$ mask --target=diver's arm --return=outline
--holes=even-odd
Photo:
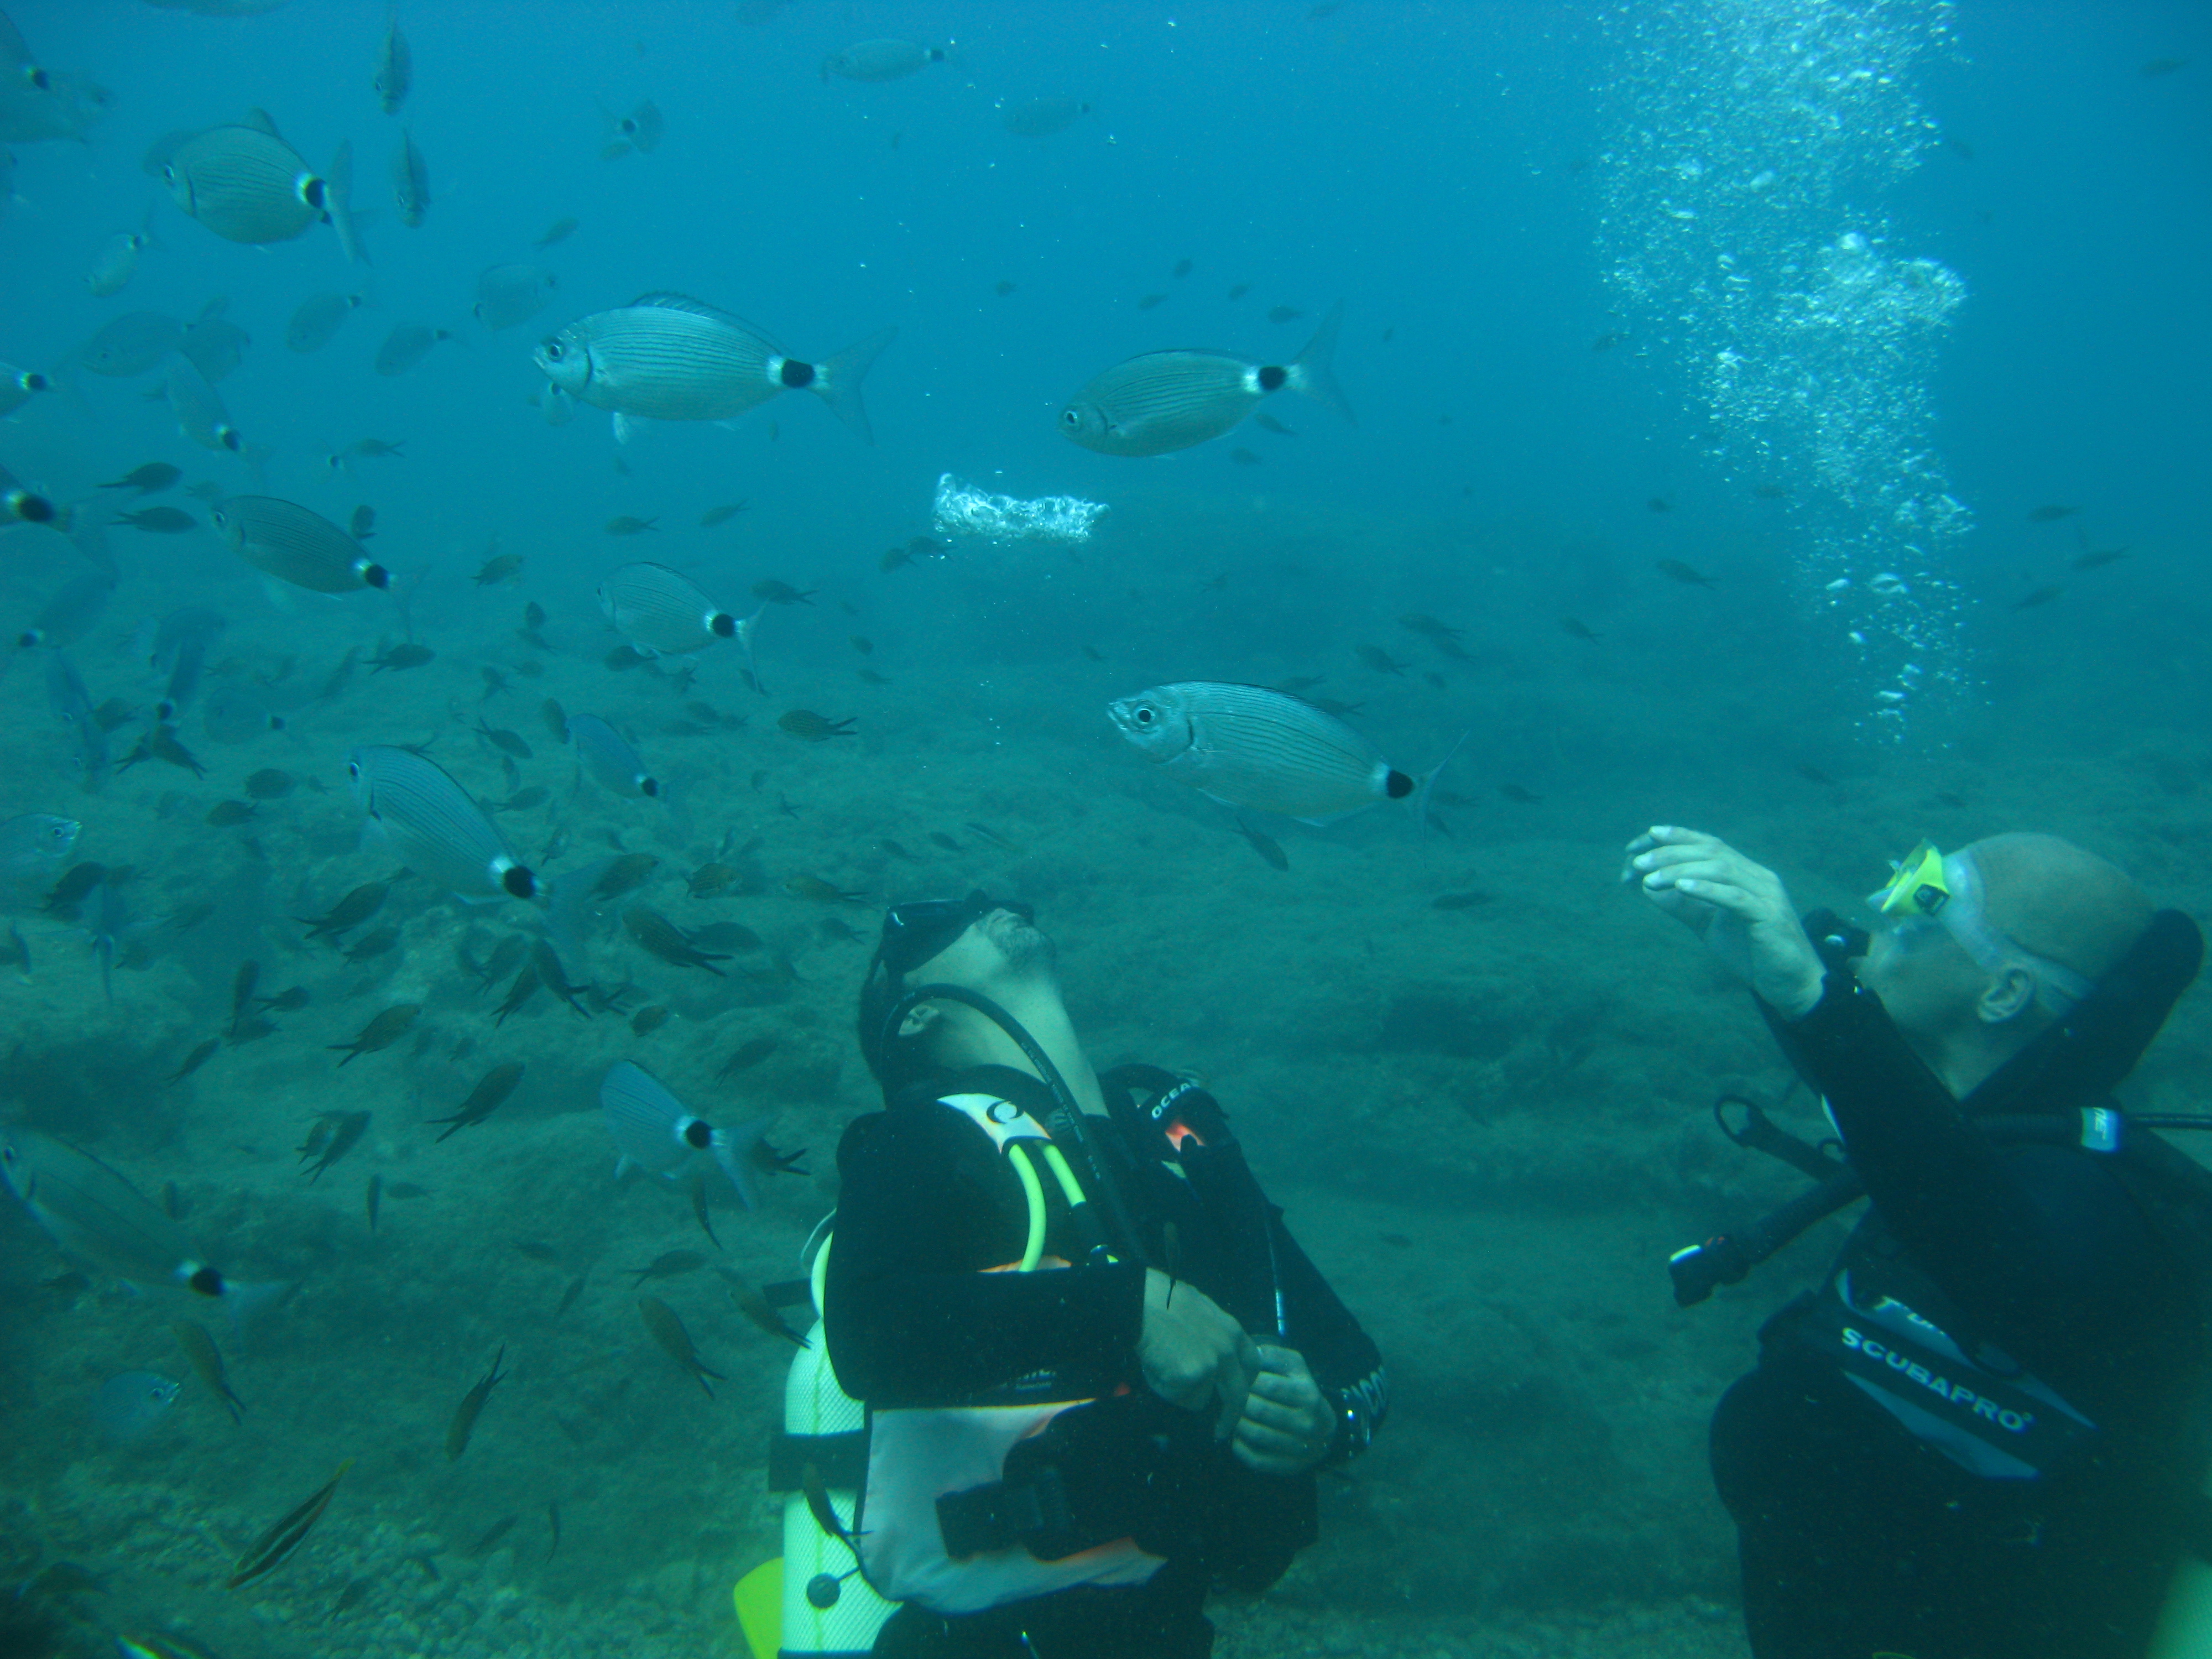
[[[1145,1290],[1144,1269],[1133,1263],[1030,1273],[975,1271],[974,1253],[980,1244],[975,1159],[960,1138],[976,1136],[973,1126],[952,1113],[925,1109],[861,1119],[848,1132],[838,1156],[842,1185],[828,1271],[826,1321],[830,1352],[846,1390],[869,1401],[947,1400],[1001,1386],[1028,1372],[1056,1370],[1133,1380]]]
[[[1828,973],[1820,1002],[1801,1020],[1769,1022],[1794,1060],[1825,1096],[1850,1161],[1890,1229],[1911,1258],[1979,1321],[1996,1344],[2054,1381],[2099,1342],[2126,1349],[2149,1339],[2167,1310],[2159,1288],[2171,1279],[2173,1268],[2117,1180],[2086,1154],[2061,1148],[2002,1148],[1984,1135],[1907,1043],[1875,995],[1845,971]]]
[[[1303,1357],[1335,1414],[1337,1427],[1326,1462],[1340,1464],[1364,1453],[1389,1414],[1389,1377],[1378,1348],[1292,1237],[1278,1212],[1271,1218],[1290,1343]]]

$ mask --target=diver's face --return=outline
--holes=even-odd
[[[973,923],[948,946],[905,975],[908,984],[945,982],[979,991],[1041,973],[1049,975],[1055,959],[1054,945],[1030,921],[1004,907],[992,909]]]
[[[1886,922],[1871,938],[1868,954],[1858,963],[1857,980],[1880,998],[1892,1021],[1909,1039],[1937,1037],[1974,1016],[1974,1010],[1989,982],[1989,976],[1938,921],[1925,917],[1909,917]]]

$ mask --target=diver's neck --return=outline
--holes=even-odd
[[[1056,991],[1001,998],[1001,1006],[1026,1030],[1060,1074],[1085,1113],[1103,1114],[1106,1108],[1095,1073],[1084,1052],[1079,1039]],[[1043,1079],[1037,1067],[1018,1044],[992,1024],[988,1026],[988,1037],[994,1037],[993,1061]]]

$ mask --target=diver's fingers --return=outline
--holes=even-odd
[[[1750,922],[1771,915],[1773,906],[1767,897],[1723,881],[1690,878],[1675,879],[1672,884],[1675,891],[1731,913]]]
[[[1655,825],[1629,843],[1626,851],[1632,855],[1661,848],[1689,845],[1699,845],[1717,848],[1724,845],[1717,838],[1705,832],[1675,826]]]

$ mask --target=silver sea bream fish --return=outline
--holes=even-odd
[[[590,714],[573,713],[567,715],[567,735],[575,750],[580,766],[617,795],[656,797],[661,793],[660,781],[651,774],[635,748],[605,720]]]
[[[1101,374],[1064,406],[1059,416],[1060,430],[1072,441],[1098,453],[1125,457],[1152,457],[1189,448],[1232,430],[1273,392],[1288,388],[1328,406],[1350,421],[1352,412],[1334,378],[1331,364],[1343,310],[1340,303],[1332,310],[1299,356],[1288,366],[1263,365],[1224,353],[1189,349],[1152,352],[1132,358]]]
[[[222,501],[209,514],[209,522],[245,562],[270,575],[312,591],[336,593],[390,586],[390,575],[349,533],[312,510],[282,498],[243,495]]]
[[[481,325],[495,331],[526,321],[549,304],[559,285],[556,275],[540,265],[512,264],[488,268],[478,278],[472,314]]]
[[[1265,688],[1225,683],[1196,682],[1164,685],[1109,703],[1109,720],[1127,740],[1176,780],[1225,805],[1276,812],[1314,824],[1329,823],[1383,800],[1407,799],[1423,823],[1429,789],[1451,754],[1426,773],[1413,775],[1394,767],[1371,741],[1339,718],[1293,696]]]
[[[315,351],[331,341],[350,313],[365,303],[365,296],[358,295],[319,294],[302,302],[294,313],[287,327],[286,343],[292,351],[303,354]]]
[[[664,1086],[636,1065],[624,1060],[611,1066],[603,1080],[600,1096],[605,1120],[620,1154],[617,1167],[617,1178],[633,1165],[672,1183],[709,1158],[724,1172],[747,1211],[759,1208],[759,1194],[746,1163],[765,1134],[770,1120],[763,1115],[731,1129],[720,1129],[695,1115]]]
[[[196,135],[179,146],[161,171],[163,181],[179,208],[225,240],[255,245],[297,239],[318,222],[331,223],[349,260],[358,258],[349,213],[350,147],[343,143],[328,176],[317,174],[258,111],[246,124],[218,126]]]
[[[372,829],[410,868],[434,884],[472,903],[534,896],[540,891],[537,876],[514,857],[503,836],[472,796],[437,764],[406,749],[363,744],[348,755],[349,781]]]
[[[599,605],[613,627],[637,650],[646,655],[679,654],[702,649],[718,640],[738,637],[740,623],[681,574],[659,563],[642,562],[622,567],[603,580],[596,592]]]
[[[242,451],[243,441],[215,388],[188,358],[179,356],[170,363],[164,383],[164,393],[183,435],[211,450],[235,453]]]
[[[615,415],[617,437],[627,436],[630,419],[719,421],[733,418],[790,390],[811,391],[868,442],[873,439],[859,391],[867,368],[897,331],[889,328],[817,365],[791,356],[757,328],[727,313],[680,294],[657,292],[641,295],[629,306],[584,317],[542,343],[533,358],[556,391]]]
[[[143,1287],[168,1285],[233,1302],[234,1311],[278,1291],[281,1285],[236,1284],[222,1273],[167,1215],[110,1166],[75,1147],[24,1125],[0,1126],[0,1178],[64,1252],[85,1267]]]

